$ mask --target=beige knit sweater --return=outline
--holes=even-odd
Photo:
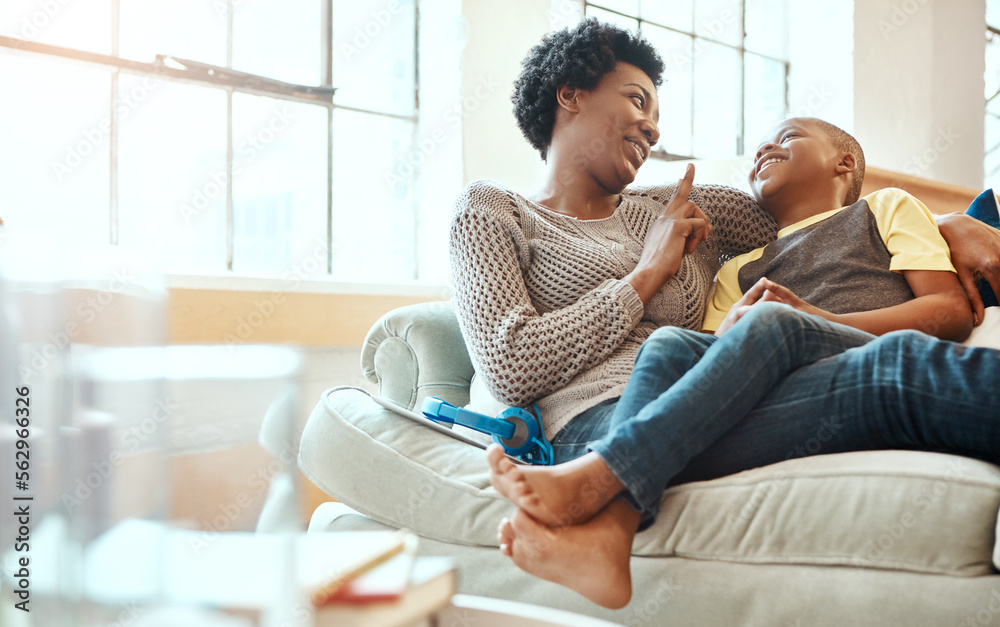
[[[512,407],[537,403],[550,440],[571,418],[604,400],[622,395],[640,345],[657,327],[668,325],[699,330],[703,318],[707,294],[717,270],[726,259],[774,241],[775,223],[745,193],[724,186],[696,185],[689,196],[707,215],[714,229],[709,239],[684,259],[678,272],[645,307],[631,285],[621,280],[638,264],[647,229],[673,193],[674,185],[626,190],[614,215],[601,220],[580,220],[553,212],[491,180],[472,181],[457,201],[449,238],[454,300],[459,322],[479,377],[497,400]]]

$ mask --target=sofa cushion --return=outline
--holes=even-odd
[[[792,460],[711,481],[675,486],[664,493],[660,518],[651,528],[637,535],[633,550],[638,555],[727,560],[737,562],[860,566],[957,575],[978,575],[993,572],[994,548],[1000,504],[1000,469],[992,465],[956,456],[922,452],[880,451],[839,454]],[[300,452],[300,465],[306,476],[333,497],[380,522],[410,529],[429,538],[462,544],[496,546],[496,525],[513,507],[490,486],[484,452],[387,411],[359,391],[343,390],[325,394],[306,425]]]
[[[870,451],[800,458],[714,480],[676,486],[667,491],[657,524],[669,532],[636,538],[643,552],[748,562],[862,566],[956,575],[978,575],[991,573],[1000,495],[1000,469],[992,465],[958,456],[908,451]]]
[[[984,310],[984,317],[979,326],[973,328],[972,332],[967,340],[963,344],[971,346],[991,348],[996,350],[1000,350],[1000,307],[989,307]]]

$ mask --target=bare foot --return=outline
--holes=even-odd
[[[543,525],[555,527],[579,524],[588,521],[624,489],[623,485],[597,453],[592,452],[572,461],[553,466],[522,466],[514,464],[504,453],[501,446],[494,444],[487,449],[487,458],[491,471],[491,483],[502,495]]]
[[[542,525],[522,510],[517,510],[510,519],[504,519],[500,526],[498,536],[502,550],[520,569],[541,578],[570,588],[598,605],[613,609],[624,607],[631,598],[630,557],[632,542],[639,520],[639,514],[622,500],[616,500],[585,524],[567,527],[552,528]]]

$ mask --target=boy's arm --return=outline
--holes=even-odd
[[[865,196],[887,248],[891,255],[890,268],[903,274],[915,296],[913,300],[883,309],[838,316],[840,322],[878,335],[899,329],[916,329],[943,339],[961,341],[967,338],[973,325],[973,311],[952,265],[947,244],[941,235],[930,211],[916,198],[902,190],[890,188]]]
[[[782,302],[806,313],[817,315],[831,321],[843,324],[877,335],[900,329],[915,329],[940,338],[955,341],[964,341],[972,331],[973,313],[968,300],[956,275],[952,272],[924,270],[907,270],[903,273],[915,295],[914,299],[894,306],[863,312],[844,314],[834,314],[809,305],[786,288],[765,278],[757,283],[763,291],[757,302]]]

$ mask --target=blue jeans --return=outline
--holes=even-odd
[[[655,518],[663,489],[672,484],[713,478],[799,456],[850,451],[893,448],[951,452],[1000,463],[1000,351],[965,347],[914,332],[895,332],[879,338],[771,303],[756,306],[722,338],[671,328],[660,329],[644,343],[622,398],[597,406],[575,418],[552,440],[558,463],[592,450],[598,452],[626,487],[626,498],[643,513],[644,526]]]

